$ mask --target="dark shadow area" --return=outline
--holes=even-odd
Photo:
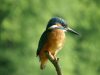
[[[16,68],[14,64],[10,59],[0,56],[0,75],[13,75],[14,71],[15,73]]]

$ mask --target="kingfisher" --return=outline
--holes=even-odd
[[[68,26],[67,22],[63,19],[59,17],[54,17],[50,19],[45,30],[41,36],[39,42],[37,50],[36,55],[39,56],[40,62],[40,68],[42,71],[45,67],[46,62],[47,64],[48,58],[46,56],[45,51],[48,51],[50,56],[53,58],[51,59],[56,59],[57,57],[56,58],[57,53],[61,50],[64,44],[65,40],[65,32],[69,32],[73,33],[77,35],[79,35],[79,33],[69,27]]]

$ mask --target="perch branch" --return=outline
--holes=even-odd
[[[58,62],[59,60],[59,58],[55,59],[54,59],[50,56],[48,51],[45,51],[45,53],[47,57],[54,66],[56,70],[57,74],[58,75],[62,75],[61,70],[61,69]]]

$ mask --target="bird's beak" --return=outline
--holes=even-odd
[[[66,31],[67,31],[77,35],[81,35],[79,33],[72,29],[68,27],[67,26]]]

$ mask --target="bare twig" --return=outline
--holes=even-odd
[[[45,53],[47,57],[51,62],[54,66],[56,70],[57,74],[58,75],[62,75],[60,66],[59,66],[58,62],[59,58],[55,59],[54,59],[50,56],[48,51],[45,52]]]

